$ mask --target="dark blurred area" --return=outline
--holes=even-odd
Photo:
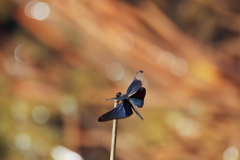
[[[239,160],[239,137],[240,129],[239,125],[240,83],[240,2],[236,0],[227,1],[223,0],[170,0],[154,1],[121,0],[117,1],[55,0],[32,1],[28,0],[0,0],[0,7],[0,154],[0,160],[101,160],[109,158],[112,126],[112,121],[99,123],[98,117],[113,108],[113,102],[104,100],[114,97],[117,92],[125,92],[137,72],[142,69],[145,74],[144,86],[147,90],[144,107],[138,110],[144,118],[144,122],[135,115],[119,121],[116,156],[116,160],[184,160],[220,159],[227,160]]]

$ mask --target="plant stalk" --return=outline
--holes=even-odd
[[[112,136],[111,146],[110,155],[110,160],[115,160],[115,155],[116,145],[117,131],[118,120],[116,119],[113,120]],[[114,105],[114,109],[117,105],[118,106],[119,101],[117,100],[115,100]]]

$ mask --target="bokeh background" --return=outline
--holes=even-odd
[[[113,108],[113,102],[104,99],[114,97],[118,91],[124,93],[138,70],[145,71],[145,78],[144,85],[147,90],[144,107],[138,110],[144,118],[143,122],[135,114],[128,118],[119,121],[116,156],[116,160],[200,160],[204,159],[219,160],[239,160],[240,134],[239,112],[240,108],[240,35],[240,0],[154,0],[150,1],[138,0],[104,0],[100,1],[86,0],[43,0],[39,1],[23,0],[0,0],[0,139],[0,160],[105,160],[109,158],[111,135],[112,121],[101,123],[97,121],[98,117]]]

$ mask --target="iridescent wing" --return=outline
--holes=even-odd
[[[144,80],[144,72],[142,71],[138,71],[140,72],[137,72],[135,77],[127,90],[126,96],[129,97],[131,96],[135,93],[141,88],[143,80]]]
[[[98,121],[101,122],[107,121],[115,119],[121,119],[126,118],[132,115],[133,113],[132,111],[130,102],[128,100],[124,100],[123,103],[119,104],[118,106],[106,113],[99,117]]]
[[[140,108],[142,108],[144,103],[144,99],[146,94],[146,89],[143,87],[141,87],[136,93],[129,98],[129,100],[132,105],[132,106]]]

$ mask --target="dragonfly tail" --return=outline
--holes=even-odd
[[[145,120],[143,118],[137,110],[133,107],[132,108],[137,115],[138,115],[140,119]]]

